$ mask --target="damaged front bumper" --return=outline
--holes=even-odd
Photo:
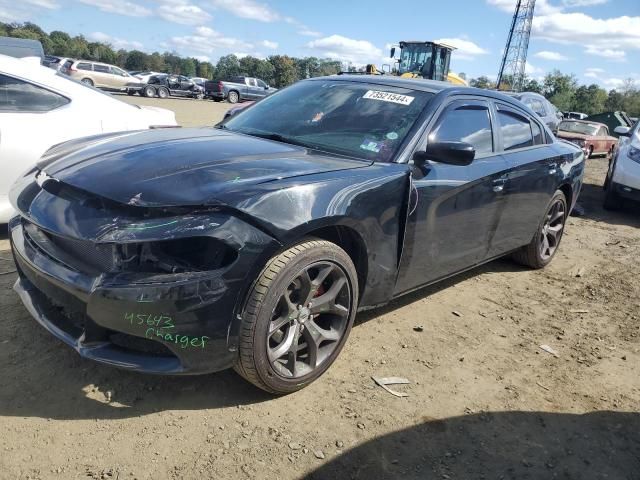
[[[257,268],[278,244],[270,236],[232,216],[217,214],[137,222],[124,222],[128,227],[106,229],[100,226],[102,239],[119,246],[143,242],[187,239],[197,235],[216,237],[232,247],[237,253],[230,263],[211,271],[173,272],[129,272],[125,270],[101,271],[74,263],[81,255],[82,244],[78,244],[76,255],[67,256],[46,238],[53,238],[52,229],[41,229],[36,208],[34,216],[16,217],[9,223],[11,244],[19,277],[14,287],[30,314],[52,334],[76,350],[81,356],[119,368],[155,374],[198,374],[222,370],[233,366],[237,355],[237,335],[240,327],[242,302]],[[88,240],[89,246],[98,244]]]

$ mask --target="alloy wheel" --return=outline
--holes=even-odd
[[[554,255],[560,243],[565,225],[566,215],[566,206],[564,201],[560,199],[556,199],[549,209],[544,221],[540,234],[540,255],[542,259],[546,261]]]
[[[309,374],[321,366],[339,345],[348,325],[351,309],[351,297],[350,286],[347,276],[339,265],[327,261],[321,261],[308,266],[295,277],[281,295],[272,313],[267,336],[267,352],[269,361],[274,371],[284,378],[298,378]]]

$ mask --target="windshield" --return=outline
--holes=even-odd
[[[303,146],[322,151],[375,161],[390,161],[394,157],[400,146],[433,94],[409,89],[356,82],[323,80],[299,82],[262,100],[247,110],[229,119],[222,127],[237,132]]]
[[[598,132],[599,126],[595,125],[578,122],[562,121],[559,126],[559,130],[586,135],[594,135]]]
[[[399,73],[402,74],[409,72],[419,73],[426,78],[431,78],[430,72],[432,61],[432,54],[433,50],[432,45],[420,43],[422,44],[406,44],[402,49],[399,67]]]

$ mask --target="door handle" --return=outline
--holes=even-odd
[[[508,180],[507,176],[503,176],[493,181],[493,191],[496,193],[500,193],[504,191],[504,187]]]
[[[555,175],[557,172],[557,163],[553,163],[549,165],[549,175]]]

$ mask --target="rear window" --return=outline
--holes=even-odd
[[[80,70],[87,70],[91,71],[92,69],[92,64],[88,63],[78,63],[77,65],[77,69]]]
[[[69,99],[63,96],[33,84],[8,76],[0,75],[0,111],[11,112],[16,112],[37,113],[50,111],[69,103]]]

